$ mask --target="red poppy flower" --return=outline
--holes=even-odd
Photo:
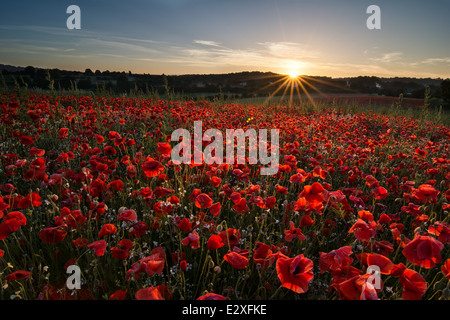
[[[137,219],[137,213],[132,209],[128,209],[124,210],[118,214],[118,220],[126,221],[131,222],[135,222]]]
[[[275,196],[271,196],[256,202],[257,206],[263,209],[273,209],[276,202],[276,198]]]
[[[87,247],[88,243],[89,243],[88,239],[82,238],[78,238],[74,240],[72,240],[72,243],[76,246],[74,247],[83,248]]]
[[[180,270],[184,272],[187,269],[188,265],[186,261],[187,260],[181,260],[179,264]]]
[[[181,243],[185,246],[191,245],[189,246],[193,249],[197,249],[200,247],[199,240],[199,236],[196,231],[192,231],[194,232],[189,233],[189,235],[183,239],[182,239]]]
[[[104,151],[105,154],[111,156],[117,155],[116,154],[117,152],[115,148],[111,146],[105,146]]]
[[[305,240],[306,238],[304,234],[302,233],[300,228],[295,228],[295,225],[293,221],[290,221],[290,226],[289,230],[285,230],[284,232],[285,236],[285,240],[289,242],[293,241],[296,237],[299,240]]]
[[[134,223],[133,222],[130,233],[131,236],[135,236],[138,238],[139,238],[145,234],[148,228],[148,225],[143,221],[138,221]]]
[[[236,211],[236,212],[241,214],[249,211],[251,209],[248,206],[246,201],[245,198],[241,198],[236,204],[231,207]]]
[[[69,129],[67,128],[61,128],[58,133],[59,135],[59,139],[63,139],[67,137],[69,132]]]
[[[13,282],[12,281],[25,279],[31,276],[31,272],[26,271],[22,270],[18,270],[8,275],[4,278],[9,282]]]
[[[305,214],[300,220],[300,228],[302,227],[306,227],[310,226],[314,224],[314,220],[309,214]]]
[[[142,165],[142,169],[144,173],[144,175],[148,178],[156,177],[157,176],[164,171],[164,166],[158,161],[151,159],[153,160],[146,160]]]
[[[368,253],[366,257],[366,265],[371,266],[376,266],[380,269],[380,273],[385,275],[389,275],[391,272],[393,265],[394,265],[390,259],[380,254],[374,253]]]
[[[35,156],[40,157],[44,156],[45,152],[45,150],[43,149],[39,149],[35,147],[31,147],[29,152],[30,156]]]
[[[60,242],[63,241],[67,234],[67,231],[61,229],[61,226],[57,226],[53,227],[48,227],[41,230],[38,233],[39,238],[45,243],[50,244],[55,244]]]
[[[19,137],[20,142],[25,145],[29,146],[33,144],[34,142],[34,141],[33,137],[25,135],[26,134],[21,134]]]
[[[164,268],[165,262],[164,254],[160,252],[155,252],[154,253],[152,249],[152,253],[150,256],[143,258],[137,262],[132,265],[131,269],[127,271],[127,279],[131,279],[130,278],[132,274],[136,280],[140,279],[141,273],[145,272],[146,274],[151,276],[155,274],[161,275]]]
[[[164,299],[171,299],[173,295],[171,291],[168,286],[161,284],[163,285],[158,285],[157,288],[160,292]]]
[[[213,203],[210,208],[209,207],[211,214],[214,216],[212,217],[217,217],[219,214],[221,210],[221,206],[220,202],[216,202],[218,203]]]
[[[223,296],[218,294],[212,293],[207,293],[197,298],[197,300],[225,300],[227,299]]]
[[[360,240],[365,240],[367,241],[374,237],[376,233],[376,223],[372,220],[369,224],[364,221],[365,220],[359,219],[358,219],[356,223],[352,226],[348,232],[351,233],[353,232],[356,238]]]
[[[213,187],[217,188],[220,184],[222,180],[220,177],[214,176],[211,178],[211,182],[213,186]]]
[[[447,259],[441,267],[441,270],[445,277],[450,280],[450,258],[448,259]]]
[[[314,277],[312,269],[313,269],[313,262],[302,254],[292,258],[280,254],[277,259],[276,268],[278,276],[281,282],[282,286],[297,293],[304,293],[308,291],[309,285],[313,278]]]
[[[444,247],[444,246],[441,242],[430,236],[421,236],[417,234],[416,237],[405,246],[402,252],[405,257],[411,262],[416,265],[429,269],[435,267],[437,263],[441,263],[442,259],[440,252]]]
[[[362,210],[358,212],[359,217],[363,220],[368,221],[372,221],[374,219],[373,214],[366,210]]]
[[[328,171],[318,166],[313,169],[313,177],[320,177],[322,179],[326,179],[327,174],[328,176]]]
[[[255,250],[253,256],[253,260],[255,264],[259,264],[260,265],[262,270],[266,270],[268,268],[274,263],[278,256],[278,254],[273,254],[273,251],[271,250],[271,246],[268,245],[257,241]]]
[[[385,188],[381,187],[377,187],[373,192],[374,195],[376,200],[382,200],[384,199],[388,196],[388,192]]]
[[[439,195],[440,191],[436,190],[432,185],[428,184],[423,184],[418,187],[418,189],[413,189],[411,193],[412,199],[420,203],[433,202],[437,201],[437,196]]]
[[[306,181],[306,175],[304,175],[301,173],[298,173],[294,174],[294,175],[290,177],[290,183],[298,183],[300,184]]]
[[[104,138],[103,136],[96,134],[94,137],[97,143],[99,144],[103,143],[105,139]]]
[[[342,300],[379,300],[377,293],[377,289],[373,285],[369,286],[367,283],[373,275],[369,274],[362,275],[357,275],[338,284],[338,291],[339,295]]]
[[[207,242],[207,248],[212,251],[213,250],[220,248],[225,245],[223,242],[221,237],[217,235],[211,235]]]
[[[184,218],[176,224],[179,229],[183,232],[189,231],[192,227],[192,225],[189,219],[188,218]]]
[[[403,288],[402,295],[403,300],[420,300],[427,289],[427,283],[423,277],[417,272],[411,269],[405,268],[400,276],[400,281]]]
[[[120,290],[116,290],[113,294],[110,295],[109,300],[125,300],[127,292],[127,290],[118,289]]]
[[[200,194],[196,197],[195,206],[201,209],[210,208],[213,202],[213,201],[207,194],[201,193],[203,194]]]
[[[128,176],[132,178],[135,178],[137,174],[137,170],[136,166],[132,165],[128,165],[126,169],[127,171]]]
[[[147,288],[141,289],[136,292],[135,295],[136,300],[164,300],[164,299],[159,290],[155,287],[149,287]]]
[[[191,202],[195,202],[198,195],[200,195],[202,193],[200,189],[194,189],[191,193],[189,197],[188,198],[189,201]]]
[[[219,236],[222,238],[222,242],[226,244],[231,248],[239,244],[241,237],[239,230],[232,228],[230,228],[225,231],[223,231],[219,232]]]
[[[299,197],[303,197],[309,202],[317,201],[320,202],[324,202],[325,200],[323,193],[325,190],[323,186],[320,183],[316,182],[311,185],[306,185],[303,190],[302,193],[300,193]]]
[[[22,209],[26,209],[30,207],[30,206],[37,207],[41,205],[41,201],[40,203],[41,198],[37,193],[33,192],[21,199],[18,206]]]
[[[387,214],[383,213],[380,217],[378,221],[379,224],[387,224],[392,222],[392,220]]]
[[[107,185],[108,190],[109,189],[111,189],[111,188],[117,191],[121,191],[123,190],[124,184],[122,180],[116,180],[111,182]]]
[[[288,188],[284,187],[285,186],[276,185],[275,188],[276,193],[279,194],[288,194]]]
[[[21,226],[25,226],[27,222],[27,220],[26,216],[22,213],[18,211],[11,211],[13,212],[9,212],[4,218],[4,221],[12,220],[13,219],[17,220],[20,224]]]
[[[117,232],[117,228],[115,225],[111,224],[104,224],[98,234],[98,237],[101,238],[105,236],[114,234]]]
[[[172,151],[171,147],[169,143],[157,143],[157,146],[156,151],[160,152],[163,155],[170,156]]]
[[[438,240],[444,244],[449,243],[450,243],[450,226],[447,222],[436,221],[435,223],[428,228],[428,232],[433,235],[438,236]]]
[[[111,248],[111,253],[112,257],[122,260],[124,260],[128,258],[130,254],[129,250],[132,248],[133,244],[131,240],[127,239],[124,239],[119,242],[117,247],[115,247]]]
[[[16,189],[16,187],[9,183],[5,183],[7,184],[0,185],[0,191],[2,191],[6,193],[13,193]]]
[[[94,251],[94,254],[97,256],[103,256],[106,250],[107,244],[105,240],[97,240],[99,241],[95,241],[90,244],[87,245],[88,248]]]
[[[73,210],[75,211],[71,211],[66,215],[64,220],[67,224],[69,226],[73,229],[76,229],[80,227],[87,219],[87,217],[82,215],[80,210]]]
[[[227,261],[233,268],[238,269],[244,269],[247,267],[248,263],[248,258],[245,256],[237,252],[233,251],[226,254],[225,253],[224,260]]]
[[[353,260],[350,256],[353,254],[351,246],[344,246],[340,248],[332,251],[328,253],[320,252],[319,264],[320,272],[321,273],[328,271],[336,271],[348,265],[350,265]]]

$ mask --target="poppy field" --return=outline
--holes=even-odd
[[[377,300],[450,300],[450,127],[422,119],[370,111],[350,112],[337,108],[301,108],[169,99],[3,93],[0,98],[0,299],[49,300],[139,300],[154,299],[177,300],[217,299],[238,300]],[[276,175],[260,175],[260,164],[176,164],[171,159],[171,150],[177,142],[170,139],[173,131],[179,128],[191,129],[197,120],[202,120],[203,129],[279,129],[279,165]],[[80,288],[68,287],[71,265],[80,269]],[[380,271],[376,277],[368,271],[374,268]]]

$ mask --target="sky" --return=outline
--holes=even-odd
[[[82,71],[88,68],[92,70],[172,75],[222,73],[249,71],[275,72],[285,74],[292,72],[313,76],[346,77],[361,76],[435,78],[450,78],[450,43],[448,39],[450,0],[308,0],[129,0],[125,1],[105,0],[58,0],[52,1],[2,0],[0,6],[0,64]],[[66,12],[69,5],[77,5],[80,9],[80,29],[68,29],[66,22],[72,15]],[[373,14],[366,11],[371,4],[380,7],[380,29],[369,29],[366,22]]]

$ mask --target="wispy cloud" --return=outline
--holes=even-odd
[[[393,52],[385,53],[384,52],[381,56],[373,58],[370,58],[370,60],[380,63],[389,63],[393,62],[400,61],[404,58],[404,56],[403,52],[397,51]]]
[[[450,57],[445,57],[441,58],[429,58],[422,61],[421,62],[421,63],[426,64],[450,64]]]
[[[286,42],[263,42],[258,44],[265,48],[266,53],[274,57],[285,59],[297,59],[301,60],[310,59],[314,59],[320,56],[320,52],[313,50],[309,48],[303,43]]]
[[[193,43],[198,44],[204,45],[206,46],[221,47],[221,44],[217,42],[213,41],[201,40],[194,40]]]

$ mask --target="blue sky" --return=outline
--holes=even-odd
[[[32,65],[40,67],[82,71],[86,69],[158,74],[196,74],[250,71],[267,71],[286,73],[293,69],[302,74],[338,77],[364,75],[387,76],[435,77],[450,78],[450,42],[446,33],[450,28],[450,0],[417,1],[353,0],[139,0],[118,1],[94,0],[53,1],[2,0],[0,14],[0,63],[22,66]],[[370,30],[366,27],[367,7],[374,4],[381,8],[381,30]],[[81,8],[81,30],[68,30],[66,8],[73,3]]]

